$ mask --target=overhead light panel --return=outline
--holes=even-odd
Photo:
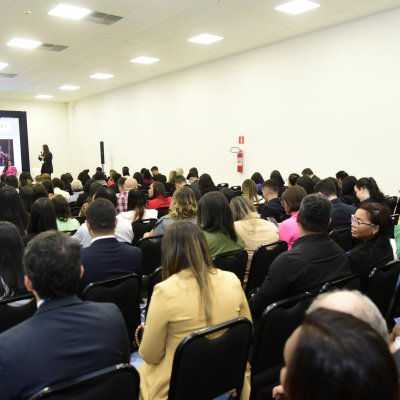
[[[64,90],[70,91],[74,91],[80,89],[80,86],[74,85],[63,85],[59,87],[59,89]]]
[[[314,2],[309,0],[293,0],[276,7],[275,6],[275,10],[291,14],[291,15],[295,15],[320,7],[320,4]]]
[[[89,78],[96,79],[106,80],[111,78],[115,76],[113,74],[105,73],[96,73],[89,76],[91,77]]]
[[[13,38],[6,44],[11,47],[15,47],[27,49],[34,49],[42,45],[42,42],[34,40],[28,39],[17,38]]]
[[[59,4],[47,13],[50,15],[74,20],[80,20],[92,12],[92,10],[85,8],[78,7],[65,4]]]
[[[223,37],[215,35],[204,33],[197,36],[188,39],[189,42],[207,45],[210,44],[217,42],[224,39]]]
[[[0,69],[3,69],[7,67],[8,65],[8,63],[2,62],[0,62]]]
[[[53,95],[41,94],[39,94],[35,96],[35,98],[40,99],[50,99],[54,97]]]
[[[129,61],[133,62],[131,63],[147,64],[151,64],[159,61],[159,59],[154,57],[142,56],[140,56],[135,58]]]

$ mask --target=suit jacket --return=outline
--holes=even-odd
[[[350,227],[351,223],[351,215],[355,213],[356,209],[356,206],[346,204],[338,198],[331,200],[332,208],[332,221],[329,230],[341,228]]]
[[[325,234],[311,234],[299,238],[295,242],[292,249],[279,255],[271,265],[267,275],[263,283],[257,292],[250,300],[250,307],[253,317],[259,317],[267,306],[276,301],[300,294],[309,290],[315,289],[329,281],[351,274],[351,272],[347,264],[347,258],[345,252]]]
[[[279,223],[288,218],[279,198],[274,198],[264,204],[261,208],[261,217],[266,220],[269,216],[273,218]]]
[[[199,300],[199,293],[197,281],[190,269],[184,269],[155,286],[150,305],[143,338],[139,351],[145,362],[139,368],[141,380],[141,399],[146,400],[166,400],[168,396],[169,384],[175,350],[184,337],[197,330],[207,326],[202,306]],[[211,286],[214,292],[211,305],[212,315],[212,324],[217,324],[238,317],[244,317],[251,319],[247,301],[240,283],[236,276],[232,273],[216,269],[214,273],[210,273]]]
[[[142,264],[142,253],[140,249],[118,241],[115,237],[110,238],[99,239],[95,241],[88,247],[82,249],[82,263],[84,267],[84,274],[81,282],[83,287],[91,283],[105,280],[117,276],[131,273],[135,273],[141,276],[143,267]]]
[[[128,337],[125,323],[118,308],[114,304],[83,302],[74,295],[58,299],[48,300],[42,304],[33,316],[16,326],[6,331],[0,335],[0,399],[5,400],[25,400],[38,391],[47,386],[78,377],[118,363],[129,362],[130,358]]]

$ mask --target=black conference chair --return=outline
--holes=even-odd
[[[37,306],[35,298],[33,294],[27,294],[6,299],[0,300],[0,333],[1,333],[31,317],[37,310]]]
[[[333,240],[346,252],[352,249],[354,242],[354,240],[351,234],[351,227],[347,227],[349,228],[345,228],[335,229],[330,232],[329,233],[329,237]]]
[[[69,236],[73,236],[77,231],[76,229],[74,230],[69,230],[63,231],[63,233]]]
[[[398,202],[398,197],[396,196],[390,196],[385,199],[385,202],[389,208],[391,213],[394,214],[396,211],[397,206]]]
[[[393,225],[391,230],[390,231],[390,236],[393,240],[394,236],[394,225],[395,227],[398,223],[400,214],[393,214],[390,216],[392,224]]]
[[[169,207],[159,207],[161,208],[157,208],[158,213],[157,218],[159,219],[164,216],[168,214],[169,212]]]
[[[272,397],[272,389],[279,381],[279,374],[284,362],[283,357],[283,351],[286,341],[297,327],[302,323],[306,310],[309,306],[316,295],[310,292],[306,293],[282,300],[274,303],[266,308],[257,324],[251,358],[252,375],[251,378],[251,399],[264,399]]]
[[[218,186],[217,187],[218,189],[223,188],[228,188],[229,186],[229,184],[227,183],[220,183],[216,185]]]
[[[134,237],[131,244],[135,246],[137,246],[139,242],[139,240],[143,238],[144,233],[149,232],[153,229],[154,226],[157,221],[157,219],[153,218],[149,219],[144,219],[132,222],[132,228],[134,235]]]
[[[126,400],[137,400],[139,396],[140,378],[138,373],[134,367],[129,364],[119,364],[114,366],[105,368],[95,372],[87,374],[78,378],[50,386],[43,389],[31,397],[27,400],[37,400],[41,399],[52,400],[107,400],[111,399]]]
[[[153,273],[149,275],[148,280],[147,302],[146,307],[146,318],[148,312],[151,299],[155,285],[161,282],[162,280],[162,275],[163,267],[161,266],[156,269]]]
[[[332,281],[326,282],[318,291],[318,293],[324,293],[335,290],[340,289],[355,290],[359,290],[360,292],[361,286],[360,276],[357,274],[352,274]]]
[[[162,235],[159,235],[150,237],[146,238],[139,239],[138,247],[142,250],[143,258],[143,275],[149,275],[157,268],[161,266],[161,245]]]
[[[243,283],[246,268],[248,259],[248,254],[246,250],[239,250],[235,251],[224,253],[217,256],[212,260],[215,266],[223,270],[228,271],[235,273],[241,282]]]
[[[231,188],[236,194],[237,195],[241,195],[242,193],[241,186],[231,186]]]
[[[168,400],[210,400],[234,389],[239,399],[242,389],[252,331],[251,322],[245,318],[239,318],[197,331],[189,335],[180,343],[175,352],[172,369]]]
[[[270,266],[277,256],[287,250],[288,247],[286,242],[282,241],[278,241],[276,242],[260,246],[254,252],[250,268],[248,279],[246,286],[246,295],[248,299],[256,288],[260,287],[266,276]]]
[[[118,306],[124,318],[127,327],[130,343],[132,343],[134,339],[134,333],[136,328],[140,323],[140,305],[141,283],[141,277],[133,273],[131,274],[125,275],[98,282],[92,283],[85,287],[81,295],[82,300],[89,300],[87,301],[114,303]]]
[[[396,317],[399,315],[394,315],[395,311],[399,309],[399,298],[400,290],[399,292],[400,281],[399,277],[400,273],[400,260],[394,260],[381,267],[374,268],[369,275],[367,288],[365,293],[376,305],[386,320],[390,329],[393,325],[392,317]]]

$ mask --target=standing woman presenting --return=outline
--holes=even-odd
[[[44,144],[41,152],[38,157],[39,160],[43,162],[41,169],[41,174],[46,173],[50,174],[53,173],[52,155],[47,144]]]

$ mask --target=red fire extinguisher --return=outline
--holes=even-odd
[[[243,173],[243,154],[244,154],[242,150],[239,150],[237,153],[237,172],[242,173]]]

